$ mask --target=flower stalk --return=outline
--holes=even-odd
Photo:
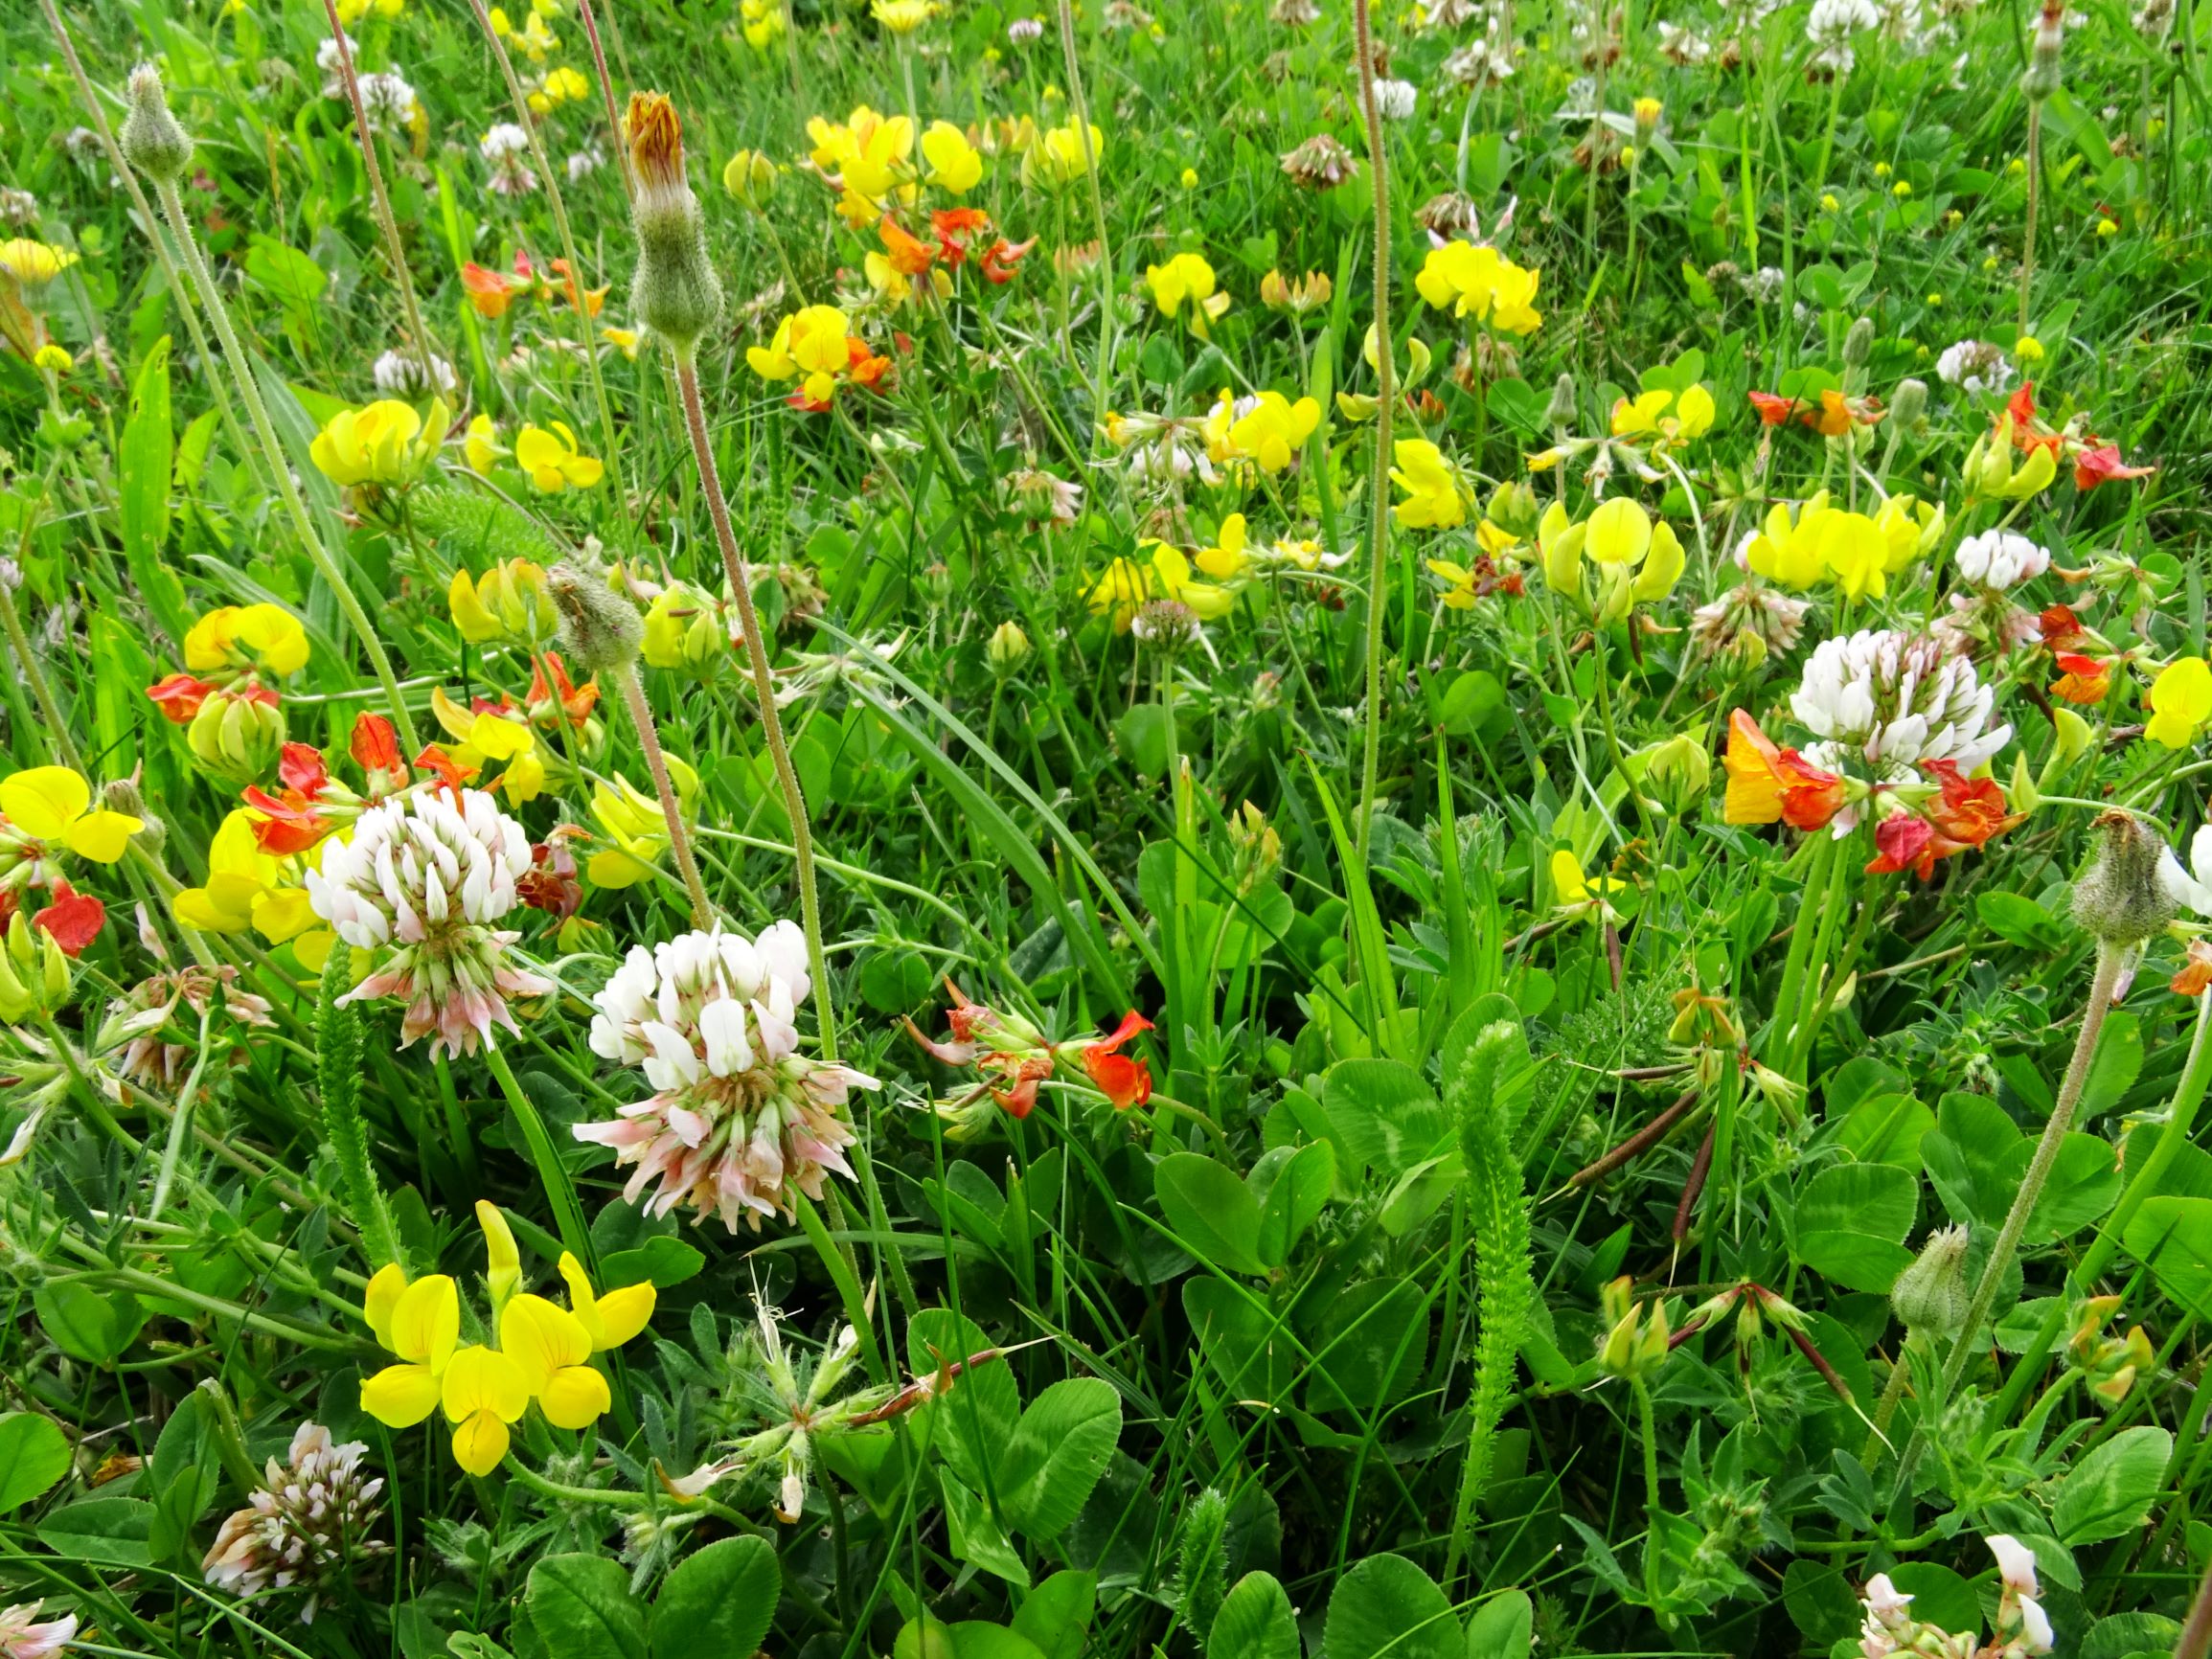
[[[1377,388],[1375,456],[1372,477],[1365,647],[1365,732],[1360,800],[1357,831],[1357,858],[1363,868],[1367,860],[1379,763],[1381,690],[1383,592],[1390,526],[1390,494],[1387,483],[1391,462],[1393,419],[1397,398],[1390,310],[1390,227],[1387,167],[1377,92],[1371,0],[1355,0],[1354,13],[1361,105],[1370,166],[1374,226],[1373,271]]]

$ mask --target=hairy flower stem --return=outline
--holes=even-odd
[[[161,267],[168,290],[174,295],[198,361],[211,366],[215,355],[200,322],[195,300],[161,235],[160,220],[139,183],[136,171],[123,155],[103,108],[54,0],[40,0],[41,8],[67,64],[109,166],[126,191]],[[211,370],[205,375],[233,450],[258,467],[260,453],[248,444],[221,378]]]
[[[501,1050],[489,1044],[484,1052],[488,1063],[518,1123],[564,1246],[589,1270],[596,1269],[596,1260],[573,1182],[559,1158],[540,1112],[520,1086]]]
[[[1357,839],[1357,861],[1363,870],[1367,860],[1379,762],[1380,715],[1383,595],[1390,521],[1389,472],[1396,391],[1390,308],[1390,227],[1387,167],[1377,95],[1371,0],[1355,0],[1354,12],[1361,103],[1371,174],[1374,225],[1373,274],[1377,380],[1375,461],[1370,483],[1371,511],[1365,641],[1365,738]]]
[[[651,776],[671,839],[672,850],[692,905],[693,926],[703,932],[714,926],[714,910],[706,895],[658,735],[655,719],[633,662],[626,662],[609,670],[615,678]]]
[[[387,257],[401,297],[410,340],[422,371],[424,389],[433,394],[440,389],[434,359],[377,154],[376,140],[361,94],[353,59],[353,45],[339,16],[335,0],[323,0],[337,53],[338,69],[352,108],[376,218],[385,242]]]
[[[2069,1274],[2067,1286],[2077,1295],[2087,1295],[2123,1245],[2125,1232],[2145,1200],[2158,1192],[2164,1174],[2189,1142],[2194,1122],[2212,1077],[2212,996],[2201,996],[2198,1022],[2182,1078],[2177,1086],[2156,1144],[2134,1170],[2118,1202],[2099,1226],[2095,1239]],[[2034,1340],[2018,1359],[1997,1402],[1998,1420],[2008,1420],[2061,1336],[2067,1314],[2067,1298],[2058,1298]]]
[[[1072,0],[1058,0],[1058,22],[1071,115],[1085,162],[1085,176],[1091,202],[1094,233],[1097,239],[1101,317],[1099,352],[1094,375],[1093,446],[1106,443],[1105,428],[1111,381],[1116,318],[1114,305],[1114,266],[1099,172],[1099,158],[1092,139],[1087,99],[1079,62]]]
[[[2173,1651],[2174,1659],[2203,1659],[2212,1648],[2212,1564],[2208,1564]]]
[[[157,183],[156,191],[193,282],[214,324],[225,356],[259,440],[267,456],[290,522],[317,574],[331,589],[344,617],[364,650],[381,687],[408,758],[419,753],[422,747],[388,657],[375,626],[324,545],[285,458],[285,453],[260,392],[253,368],[230,318],[225,305],[205,265],[174,181]]]
[[[817,1016],[821,1059],[833,1063],[837,1057],[835,1018],[823,943],[811,830],[804,791],[791,760],[775,697],[775,685],[748,578],[739,551],[714,457],[698,386],[695,356],[686,353],[676,356],[675,373],[689,436],[725,572],[738,610],[764,732],[789,823]]]
[[[627,200],[635,195],[635,181],[632,163],[627,143],[594,7],[590,0],[580,0],[579,10],[592,56],[609,127],[610,143],[617,157]]]
[[[1870,1469],[1875,1468],[1880,1447],[1886,1443],[1886,1432],[1900,1405],[1908,1383],[1911,1366],[1909,1354],[1916,1349],[1932,1351],[1932,1339],[1927,1332],[1909,1327],[1891,1367],[1888,1378],[1870,1425],[1870,1433],[1860,1455],[1860,1463]]]
[[[2041,190],[2040,145],[2043,102],[2042,98],[2031,98],[2029,102],[2025,149],[2026,170],[2022,261],[2019,283],[2018,311],[2018,332],[2023,335],[2029,331],[2031,293],[2035,263]]]
[[[559,186],[523,89],[482,0],[469,0],[470,8],[498,66],[509,93],[516,122],[525,133],[553,215],[566,264],[569,298],[577,322],[582,358],[592,386],[616,512],[627,522],[628,506],[621,470],[618,435],[594,340],[593,320],[587,306],[582,267]]]

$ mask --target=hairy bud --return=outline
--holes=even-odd
[[[1963,1327],[1969,1311],[1972,1294],[1965,1264],[1969,1239],[1967,1228],[1955,1226],[1936,1230],[1928,1236],[1915,1261],[1901,1273],[1891,1291],[1892,1307],[1908,1331],[1921,1330],[1949,1336]]]
[[[632,287],[635,313],[683,359],[721,313],[722,291],[708,256],[700,207],[686,179],[681,127],[671,101],[659,93],[634,93],[625,122],[637,187],[633,204],[633,222],[640,248]]]
[[[1576,416],[1576,386],[1572,374],[1562,373],[1558,376],[1545,415],[1545,420],[1548,427],[1556,431],[1564,431],[1572,428]]]
[[[1861,317],[1853,323],[1846,334],[1842,350],[1842,360],[1847,367],[1862,367],[1871,359],[1874,335],[1874,325],[1870,317]]]
[[[1909,377],[1899,383],[1894,392],[1890,407],[1890,419],[1894,428],[1908,429],[1917,426],[1925,417],[1928,394],[1925,382]]]
[[[2110,809],[2094,821],[2105,836],[2089,866],[2075,881],[2071,909],[2075,921],[2104,944],[2118,947],[2137,946],[2164,929],[2177,914],[2178,905],[2162,868],[2169,855],[2163,840],[2132,814]]]
[[[633,602],[586,573],[567,564],[557,565],[547,573],[548,585],[560,618],[560,646],[569,667],[577,672],[587,675],[628,669],[639,655],[644,640],[644,620]]]
[[[194,145],[170,109],[161,77],[151,62],[138,64],[129,77],[127,91],[129,112],[120,131],[119,144],[127,161],[158,184],[171,184],[181,178],[192,158]]]

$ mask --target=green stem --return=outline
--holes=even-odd
[[[673,781],[658,737],[656,722],[633,660],[610,669],[639,739],[649,773],[652,779],[671,840],[672,851],[691,902],[694,927],[704,932],[714,926],[715,911],[708,898],[682,817]]]
[[[1387,167],[1375,84],[1376,72],[1370,0],[1355,0],[1354,14],[1361,104],[1371,173],[1373,216],[1373,295],[1378,396],[1374,465],[1370,481],[1371,504],[1365,640],[1365,730],[1360,800],[1357,832],[1357,862],[1366,866],[1378,774],[1380,720],[1383,596],[1390,519],[1388,476],[1392,453],[1392,424],[1397,398],[1390,310],[1390,227]]]
[[[518,1083],[501,1050],[487,1046],[485,1057],[518,1122],[564,1245],[588,1270],[596,1266],[590,1239],[574,1184],[559,1158],[540,1112]]]

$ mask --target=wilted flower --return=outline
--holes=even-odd
[[[634,1166],[625,1195],[635,1203],[657,1182],[647,1207],[659,1216],[688,1205],[700,1219],[717,1216],[733,1234],[741,1218],[757,1232],[763,1216],[795,1216],[797,1194],[821,1199],[825,1171],[852,1176],[842,1150],[855,1139],[843,1114],[849,1089],[878,1087],[875,1078],[799,1055],[795,1011],[811,990],[804,934],[784,920],[751,941],[724,930],[688,933],[653,948],[634,947],[596,999],[590,1044],[601,1057],[641,1066],[656,1092],[609,1122],[575,1125],[576,1138],[614,1148],[619,1166]]]
[[[1351,150],[1330,133],[1324,132],[1310,138],[1281,158],[1281,170],[1302,188],[1318,191],[1335,188],[1351,177],[1356,164]]]
[[[334,1444],[328,1428],[308,1420],[295,1433],[285,1464],[269,1459],[262,1486],[249,1494],[248,1506],[226,1516],[202,1564],[206,1581],[233,1595],[251,1599],[285,1589],[307,1592],[300,1622],[311,1623],[323,1598],[344,1583],[365,1558],[388,1552],[389,1545],[367,1536],[378,1515],[382,1478],[365,1478],[359,1464],[368,1447],[359,1441]]]
[[[387,802],[363,813],[350,842],[327,842],[320,870],[308,872],[308,890],[313,908],[349,945],[380,953],[376,968],[342,999],[350,1003],[394,996],[407,1004],[400,1028],[402,1047],[433,1033],[432,1053],[467,1054],[491,1041],[494,1024],[515,1031],[509,999],[547,994],[553,983],[508,963],[508,949],[520,935],[492,925],[516,904],[515,881],[531,869],[530,837],[485,791],[440,789]]]

